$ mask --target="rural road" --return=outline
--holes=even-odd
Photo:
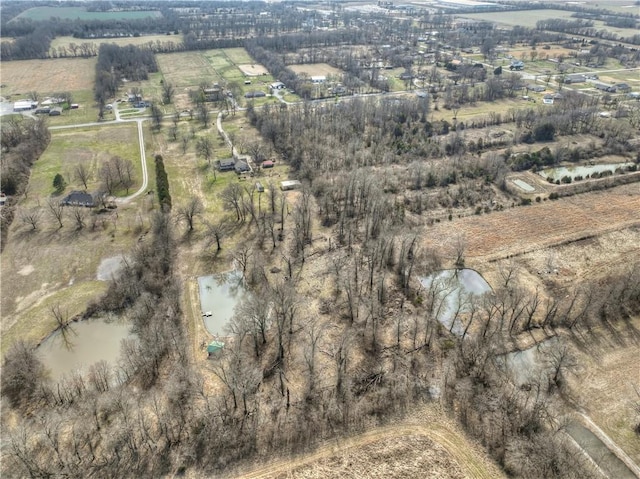
[[[325,445],[318,448],[315,452],[305,455],[276,461],[268,465],[235,477],[245,479],[264,479],[293,473],[298,468],[332,456],[337,456],[349,449],[365,446],[378,441],[394,441],[406,436],[415,435],[423,436],[438,444],[444,448],[461,468],[467,478],[474,479],[494,479],[501,476],[497,468],[486,467],[486,459],[482,458],[476,451],[466,443],[466,439],[446,425],[435,422],[428,425],[412,424],[405,424],[376,428],[362,434],[350,438],[333,440]]]

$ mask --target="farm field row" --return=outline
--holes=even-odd
[[[604,191],[588,193],[524,207],[517,207],[486,215],[466,217],[436,224],[426,229],[424,243],[429,246],[452,244],[455,238],[462,236],[466,244],[466,256],[475,261],[503,258],[581,238],[626,227],[640,223],[637,213],[640,207],[640,196],[638,182]]]
[[[34,7],[27,10],[18,15],[14,20],[23,19],[27,19],[35,21],[48,20],[52,18],[68,19],[95,20],[107,21],[112,20],[132,20],[148,18],[156,18],[161,16],[161,12],[156,10],[140,11],[125,11],[109,12],[89,11],[83,7],[59,7],[42,6],[40,7]]]

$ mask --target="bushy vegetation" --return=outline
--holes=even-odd
[[[164,165],[164,161],[161,155],[156,155],[155,159],[156,177],[157,198],[163,211],[170,211],[172,206],[172,201],[169,189],[169,183],[167,174]]]

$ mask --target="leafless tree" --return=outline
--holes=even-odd
[[[77,229],[79,230],[85,228],[85,223],[87,212],[86,208],[81,206],[79,206],[70,208],[70,214],[75,223]]]
[[[184,221],[187,225],[189,231],[192,231],[194,228],[195,218],[200,215],[204,212],[204,208],[202,202],[199,197],[192,197],[189,202],[182,206],[178,208],[177,213],[177,221]]]
[[[207,229],[207,248],[210,248],[214,243],[216,246],[216,251],[219,252],[222,248],[222,239],[225,237],[229,230],[229,218],[225,216],[217,221],[212,223],[208,222],[206,223]]]
[[[83,186],[85,191],[88,189],[88,182],[92,179],[92,174],[90,169],[84,161],[79,161],[73,165],[73,176],[76,180],[81,182]]]
[[[41,208],[36,207],[29,209],[24,209],[20,211],[20,217],[22,222],[32,227],[32,230],[37,230],[40,221],[42,216],[42,212]]]
[[[211,139],[207,136],[199,138],[196,144],[196,148],[197,154],[205,159],[210,166],[211,163],[211,159],[214,153],[213,145]]]
[[[244,193],[243,188],[237,183],[229,183],[220,194],[224,207],[235,210],[236,216],[236,220],[239,222],[245,222],[245,211],[243,207],[242,200]]]
[[[59,200],[52,198],[50,198],[47,203],[48,209],[53,219],[57,221],[59,225],[59,228],[63,228],[64,208]]]

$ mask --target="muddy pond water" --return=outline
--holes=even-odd
[[[434,312],[437,320],[456,335],[462,335],[465,327],[455,314],[467,311],[469,300],[474,296],[479,296],[492,290],[490,286],[482,276],[477,271],[470,269],[454,269],[441,271],[420,279],[420,283],[426,289],[425,296],[434,299]]]
[[[244,284],[242,273],[236,269],[228,272],[199,277],[198,279],[201,308],[206,329],[214,336],[222,336],[226,334],[225,327],[233,316],[235,307],[247,293]]]
[[[592,176],[599,177],[600,174],[606,172],[614,173],[618,169],[626,170],[635,163],[617,163],[594,165],[575,166],[567,167],[560,167],[545,169],[538,172],[538,174],[544,178],[562,179],[564,177],[569,177],[573,180],[579,176],[583,178],[592,177]]]
[[[73,323],[65,329],[65,333],[58,331],[44,341],[38,348],[38,353],[45,366],[50,370],[51,378],[57,380],[77,369],[81,372],[87,372],[90,365],[104,359],[110,366],[115,366],[119,357],[121,343],[123,339],[136,337],[131,332],[131,326],[129,322],[121,320],[92,319]]]

